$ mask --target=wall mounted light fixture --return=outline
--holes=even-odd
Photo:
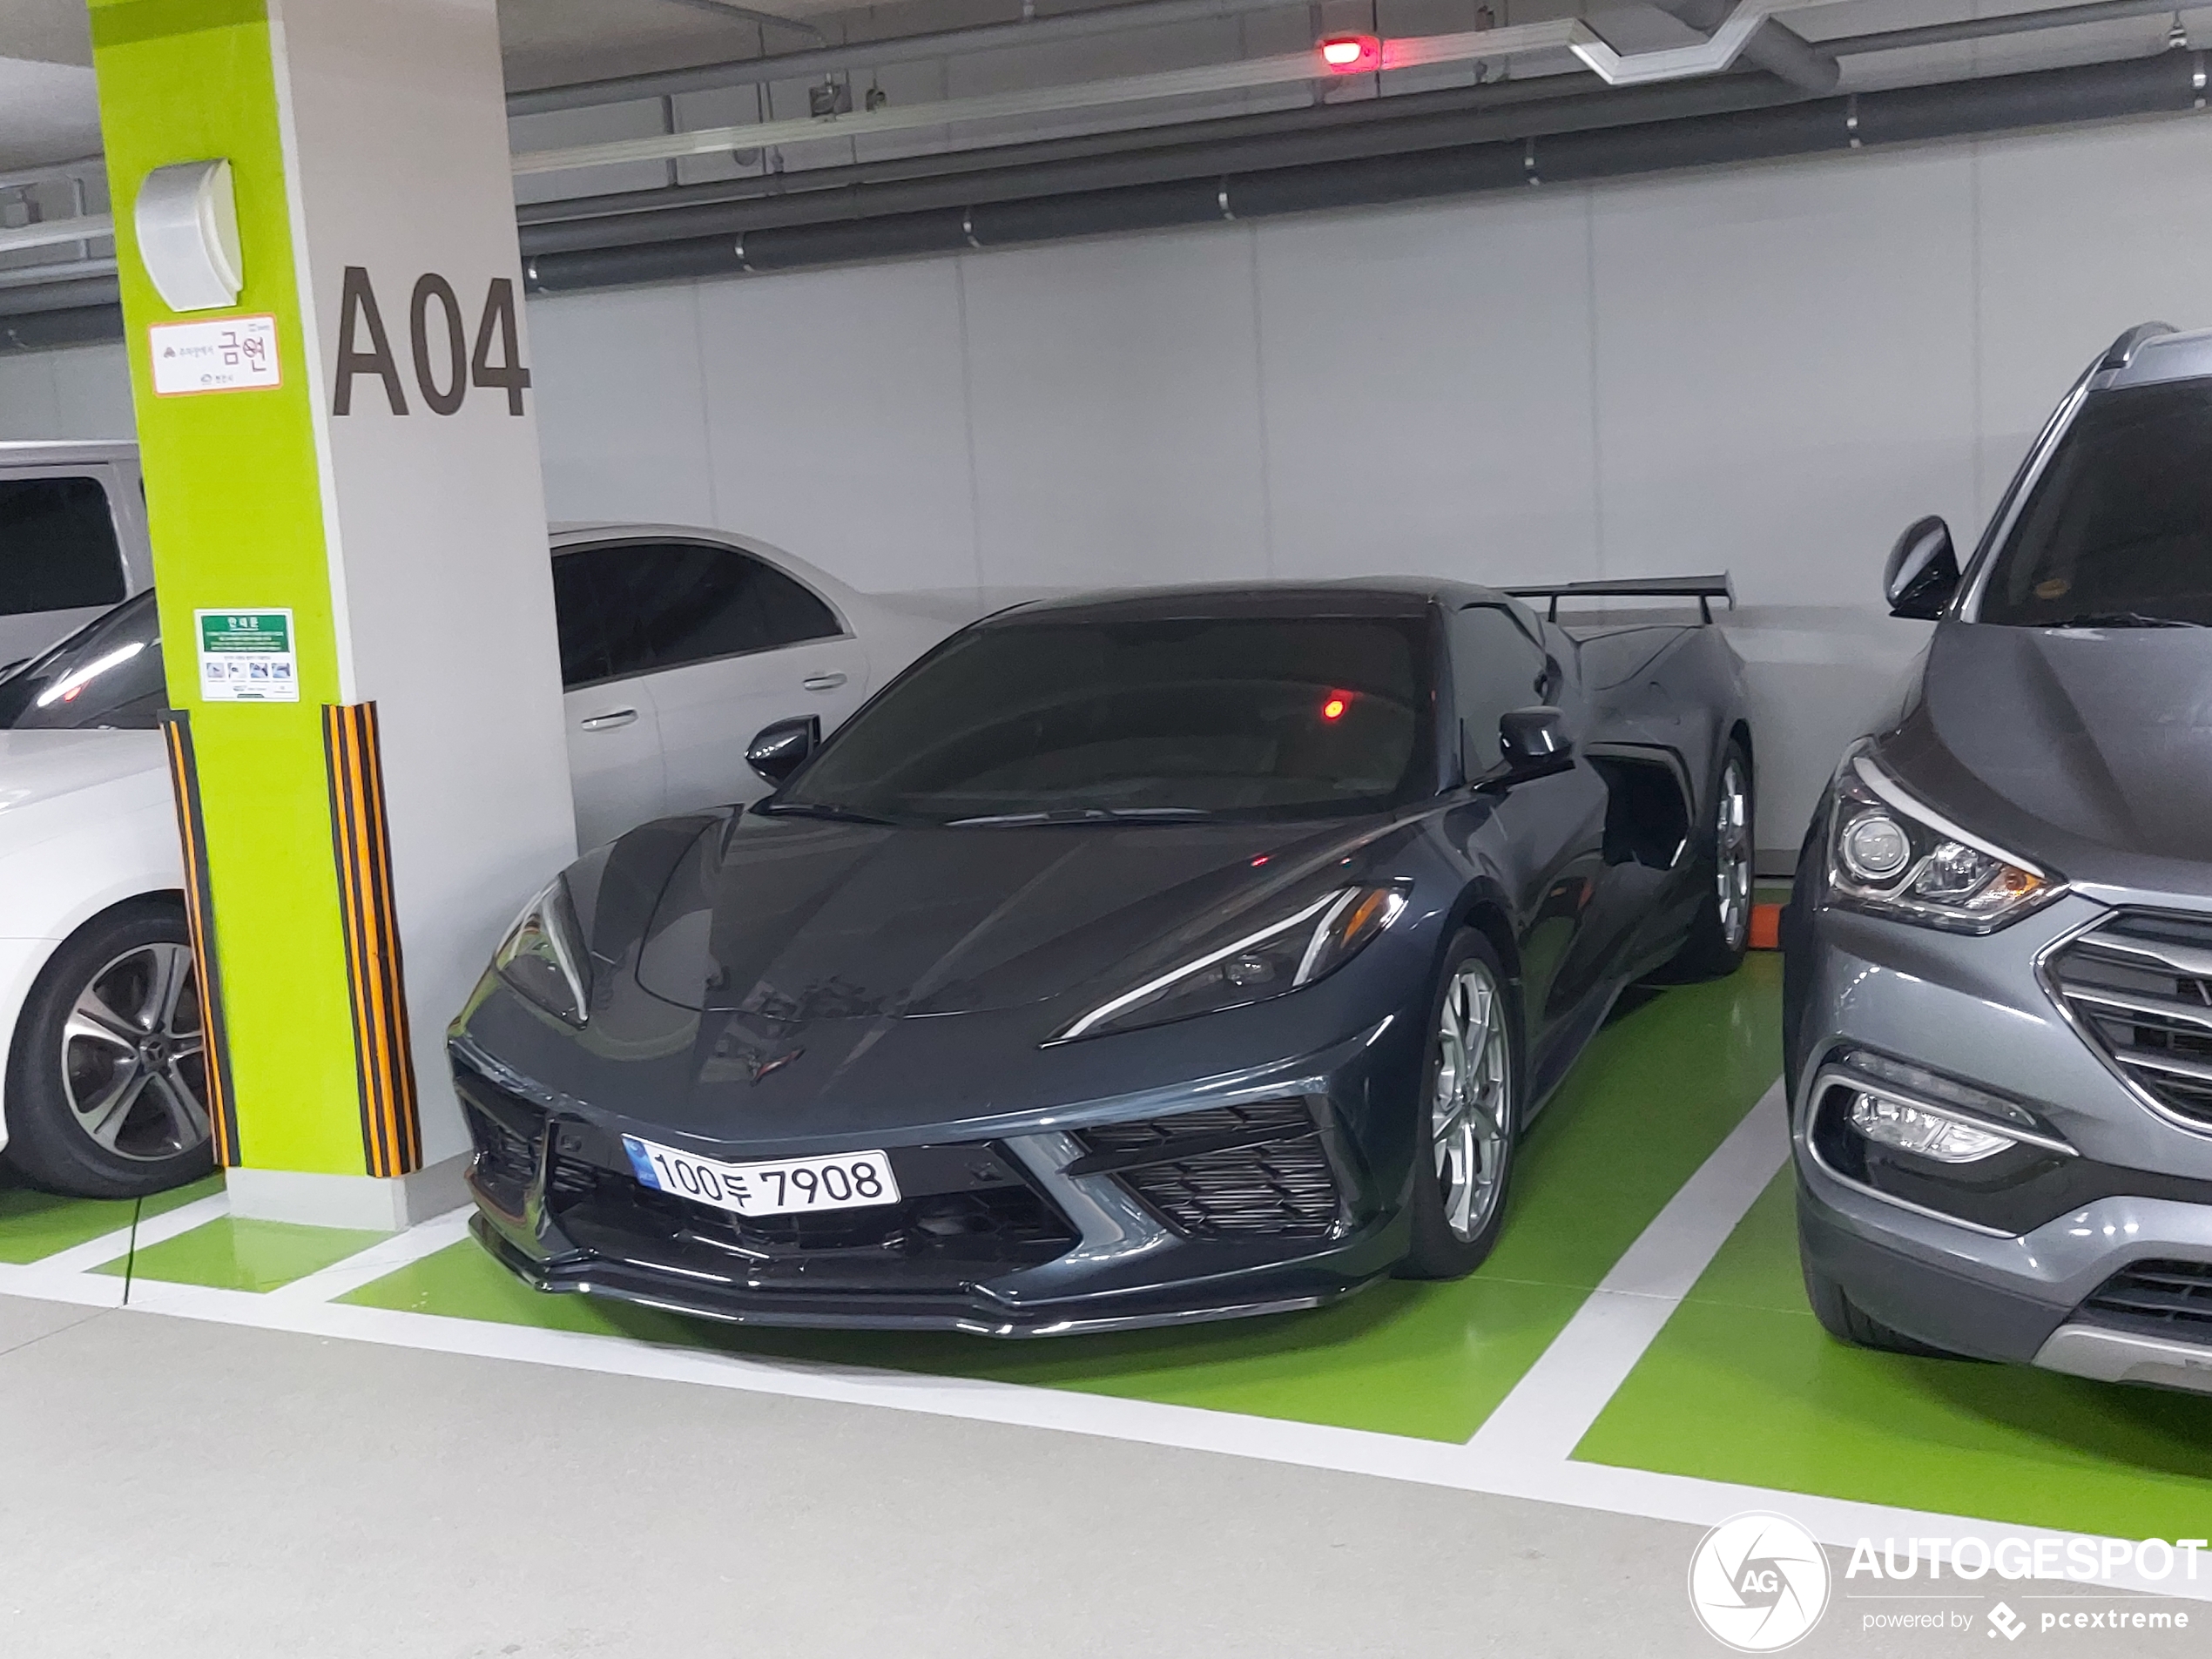
[[[152,171],[140,186],[133,210],[139,256],[163,300],[173,311],[194,311],[234,306],[242,285],[242,263],[231,165],[226,158],[171,165]]]

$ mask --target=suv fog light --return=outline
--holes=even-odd
[[[1881,812],[1869,812],[1851,821],[1841,837],[1840,850],[1844,862],[1853,875],[1862,880],[1885,881],[1899,874],[1910,861],[1912,850],[1908,835],[1894,819]]]
[[[1852,1128],[1870,1140],[1903,1151],[1948,1163],[1966,1163],[1986,1158],[2018,1143],[2006,1135],[1861,1091],[1854,1096],[1850,1119]]]

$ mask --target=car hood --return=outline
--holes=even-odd
[[[635,957],[637,981],[654,996],[685,1008],[739,1012],[794,1026],[830,1019],[941,1016],[1007,1009],[1063,998],[1094,984],[1109,996],[1235,931],[1242,916],[1260,926],[1335,879],[1331,870],[1391,826],[1386,819],[1290,827],[1280,824],[909,828],[745,814],[694,837],[666,882]],[[594,953],[616,961],[629,954],[619,941],[594,940]]]
[[[2049,864],[2079,887],[2212,894],[2212,631],[2192,629],[2052,630],[1945,622],[1932,638],[1917,691],[1881,756],[1909,787],[1971,828],[2024,856]]]

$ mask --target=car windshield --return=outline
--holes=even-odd
[[[1984,589],[1976,614],[1982,622],[2027,626],[2162,626],[2212,624],[2212,382],[2192,381],[2109,391],[2090,396],[2074,420],[2029,496]]]
[[[1415,618],[1038,619],[991,624],[951,639],[860,712],[766,808],[975,827],[1043,822],[1184,821],[1213,817],[1291,817],[1375,811],[1433,791],[1426,623]]]
[[[167,702],[154,596],[150,590],[126,601],[0,680],[0,729],[153,728]]]

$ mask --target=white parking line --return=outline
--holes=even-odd
[[[464,1207],[422,1223],[309,1275],[266,1292],[266,1297],[287,1302],[330,1302],[439,1251],[466,1237],[471,1208]]]
[[[1487,1460],[1548,1467],[1567,1460],[1778,1170],[1788,1153],[1787,1112],[1782,1086],[1778,1081],[1658,1214],[1470,1441],[1470,1449]]]
[[[229,1214],[228,1195],[219,1193],[139,1220],[136,1229],[136,1247],[144,1248],[165,1241]],[[40,1271],[64,1274],[88,1272],[126,1256],[133,1247],[133,1229],[125,1227],[43,1258],[31,1265]]]

